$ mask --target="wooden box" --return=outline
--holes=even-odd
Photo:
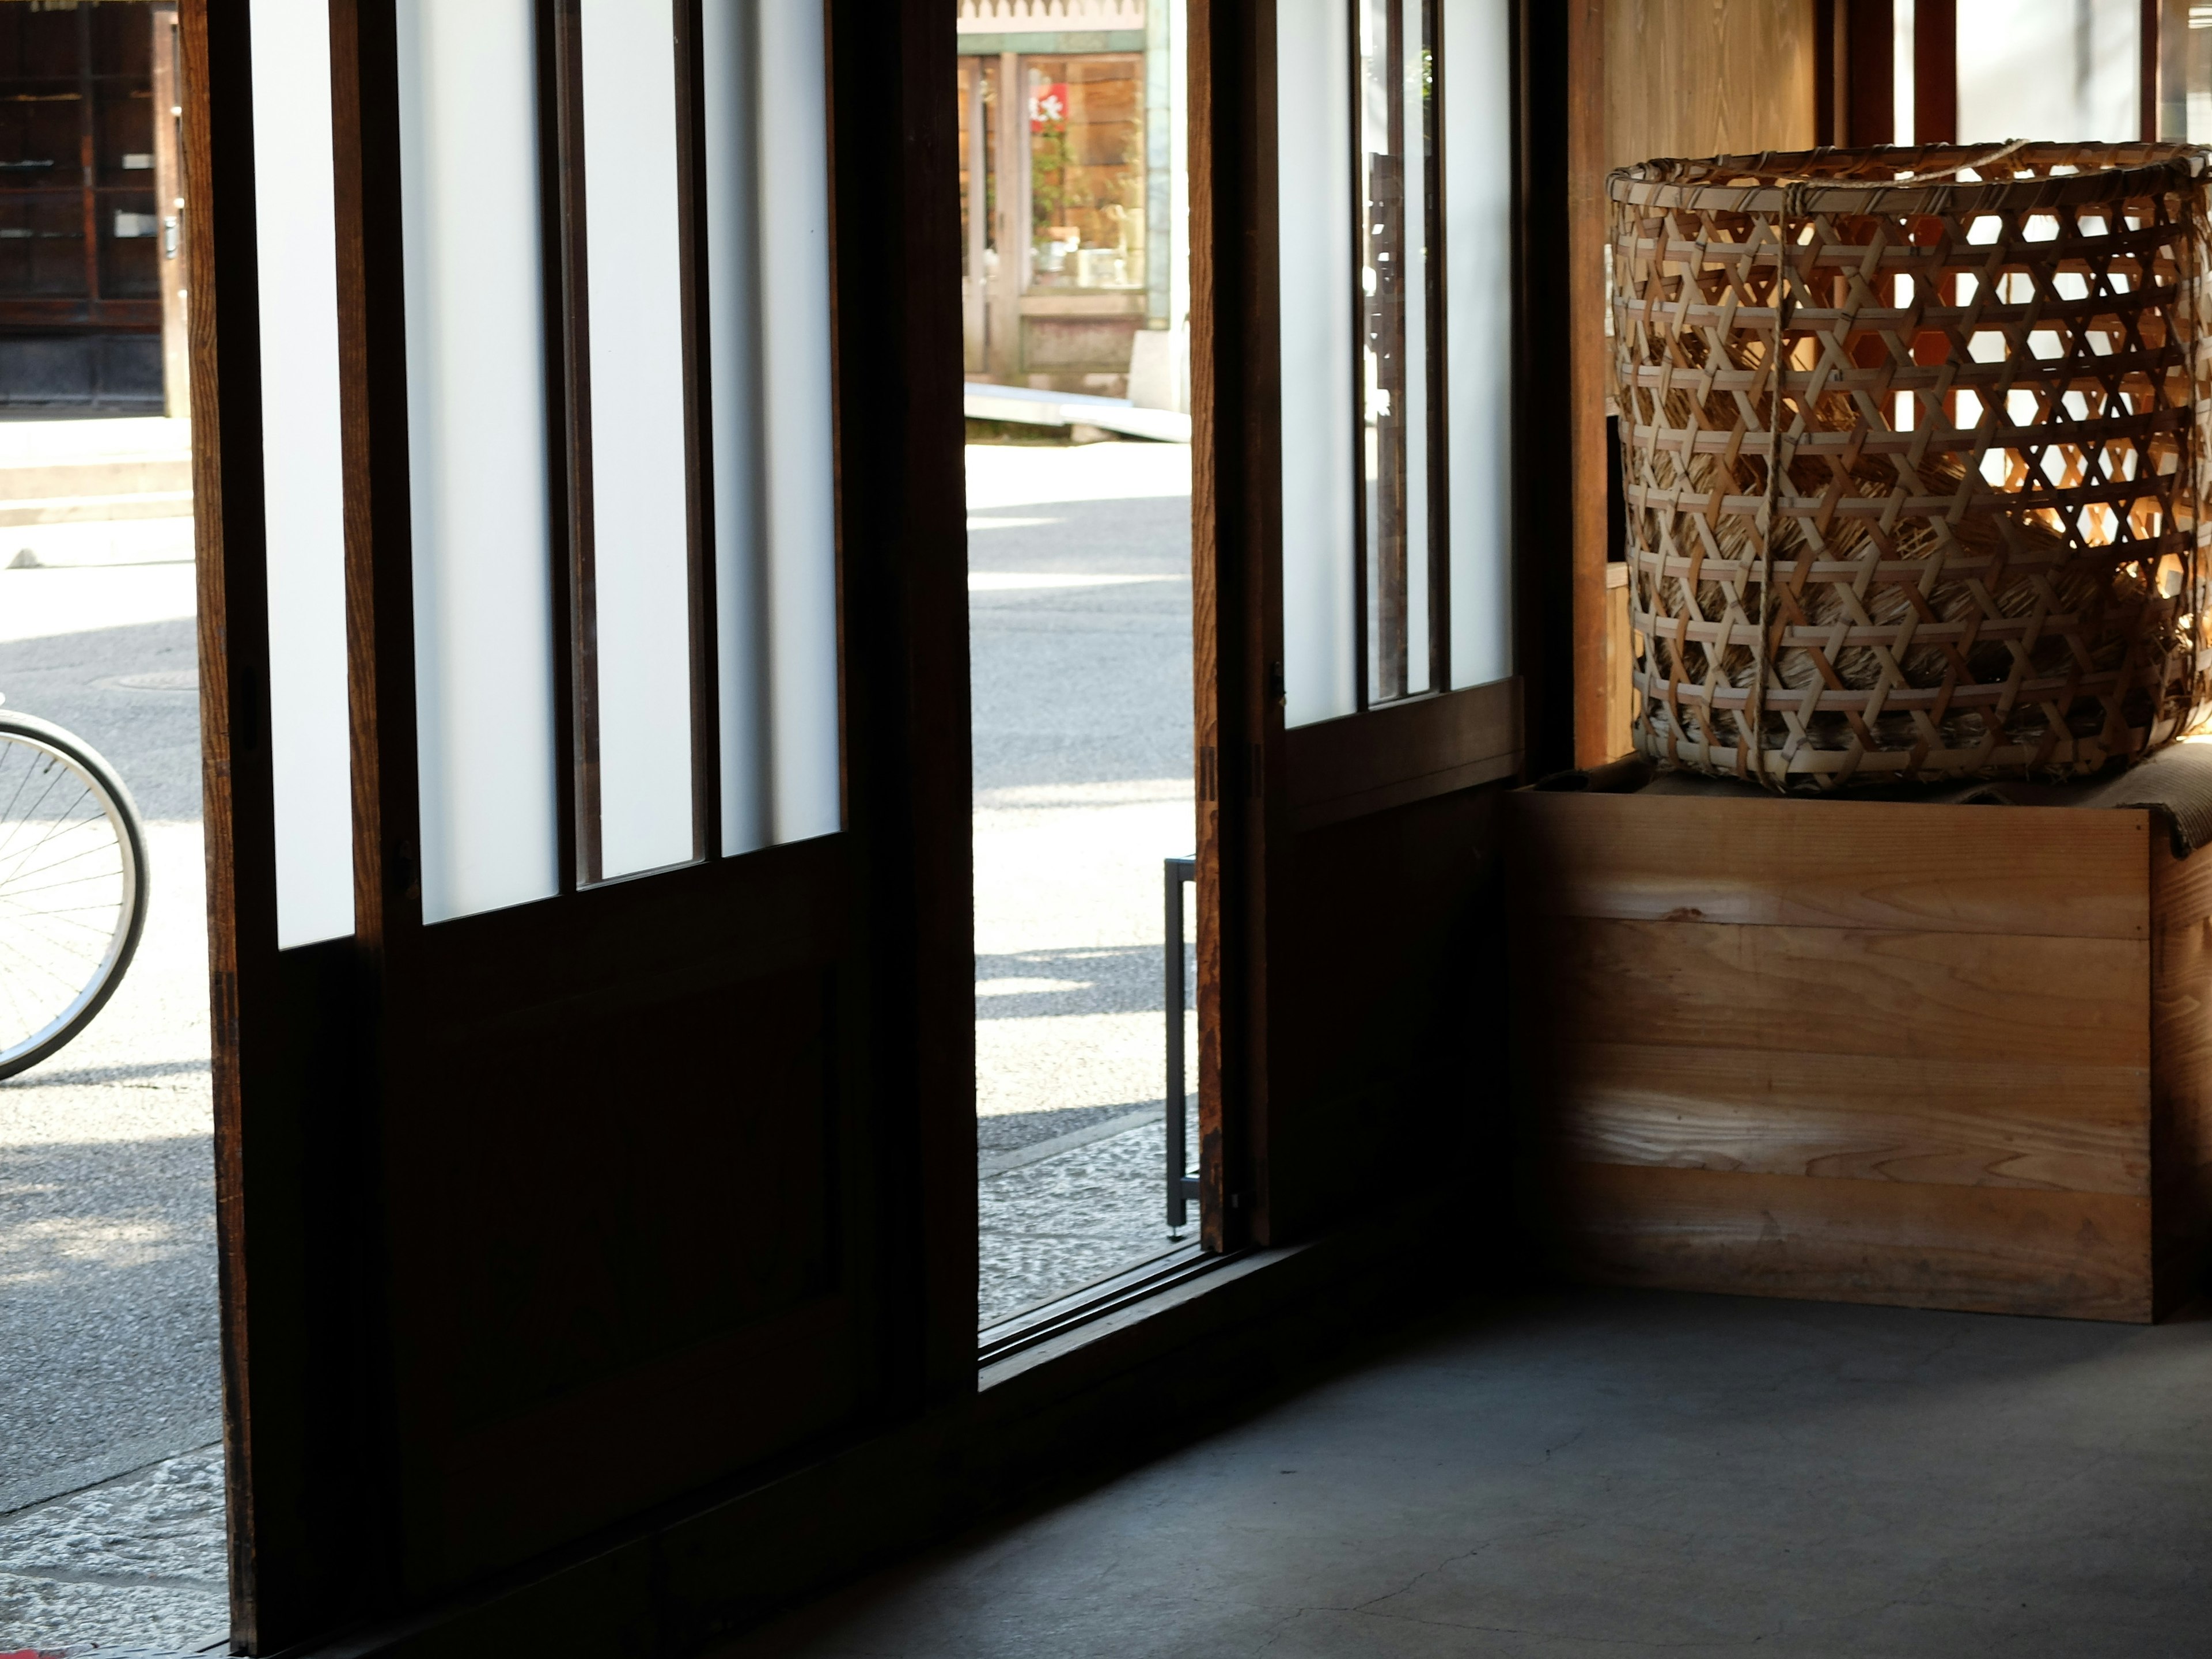
[[[1554,1247],[1584,1277],[1638,1285],[2142,1322],[2157,1318],[2197,1291],[2212,1195],[2212,849],[2178,860],[2162,817],[2150,811],[1772,799],[1747,793],[1549,793],[1520,790],[1506,815],[1517,1078],[1530,1137],[1529,1191]]]

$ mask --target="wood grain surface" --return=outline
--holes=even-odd
[[[1814,0],[1607,0],[1606,133],[1608,168],[1660,156],[1702,156],[1773,149],[1807,149],[1815,143]]]
[[[1587,1012],[1588,1030],[1671,1047],[1891,1057],[1898,1060],[2142,1067],[2148,1066],[2148,942],[1856,929],[1729,926],[1565,917],[1549,923],[1565,1006]]]
[[[1718,1048],[1690,1049],[1604,1042],[1577,1045],[1563,1056],[1561,1153],[1579,1162],[1866,1180],[2147,1195],[2150,1193],[2149,1073],[2142,1068],[1968,1063]]]
[[[1518,891],[1522,903],[1564,915],[1631,920],[1838,927],[2139,940],[2149,937],[2148,811],[1780,799],[1759,796],[1561,795],[1521,792],[1511,799],[1518,829],[1544,867],[1544,880]]]
[[[2152,1316],[2149,1200],[2137,1196],[1891,1182],[1816,1181],[1780,1176],[1589,1164],[1572,1170],[1571,1193],[1576,1212],[1575,1260],[1583,1273],[1610,1282],[1655,1287],[2147,1322]]]

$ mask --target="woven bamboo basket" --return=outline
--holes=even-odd
[[[1624,463],[1637,748],[1651,759],[1786,788],[1985,775],[2084,775],[2172,739],[2212,708],[2203,612],[2212,410],[2212,297],[2205,292],[2208,152],[2176,145],[2017,143],[1654,161],[1611,174],[1613,365]]]

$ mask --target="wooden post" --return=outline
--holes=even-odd
[[[183,100],[180,81],[179,28],[176,0],[159,0],[150,7],[153,125],[156,196],[161,231],[159,260],[165,413],[172,418],[185,418],[191,411],[185,237],[185,193],[180,136]]]
[[[1957,28],[1955,0],[1917,0],[1914,17],[1914,136],[1916,143],[1955,143],[1958,136],[1957,99]]]
[[[1567,120],[1570,346],[1574,392],[1571,530],[1572,538],[1574,756],[1577,765],[1592,765],[1613,757],[1607,751],[1613,722],[1607,645],[1607,482],[1605,407],[1610,343],[1606,336],[1605,247],[1609,232],[1603,185],[1608,167],[1607,99],[1586,95],[1570,99]],[[1577,0],[1568,13],[1566,44],[1571,85],[1584,88],[1604,88],[1607,20],[1603,0]]]

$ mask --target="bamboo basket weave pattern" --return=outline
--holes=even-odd
[[[1624,468],[1637,748],[1649,757],[1784,788],[1992,775],[2079,775],[2179,737],[2212,702],[2203,641],[2212,337],[2206,326],[2207,152],[2173,144],[2011,144],[1656,161],[1611,174],[1613,362]]]

